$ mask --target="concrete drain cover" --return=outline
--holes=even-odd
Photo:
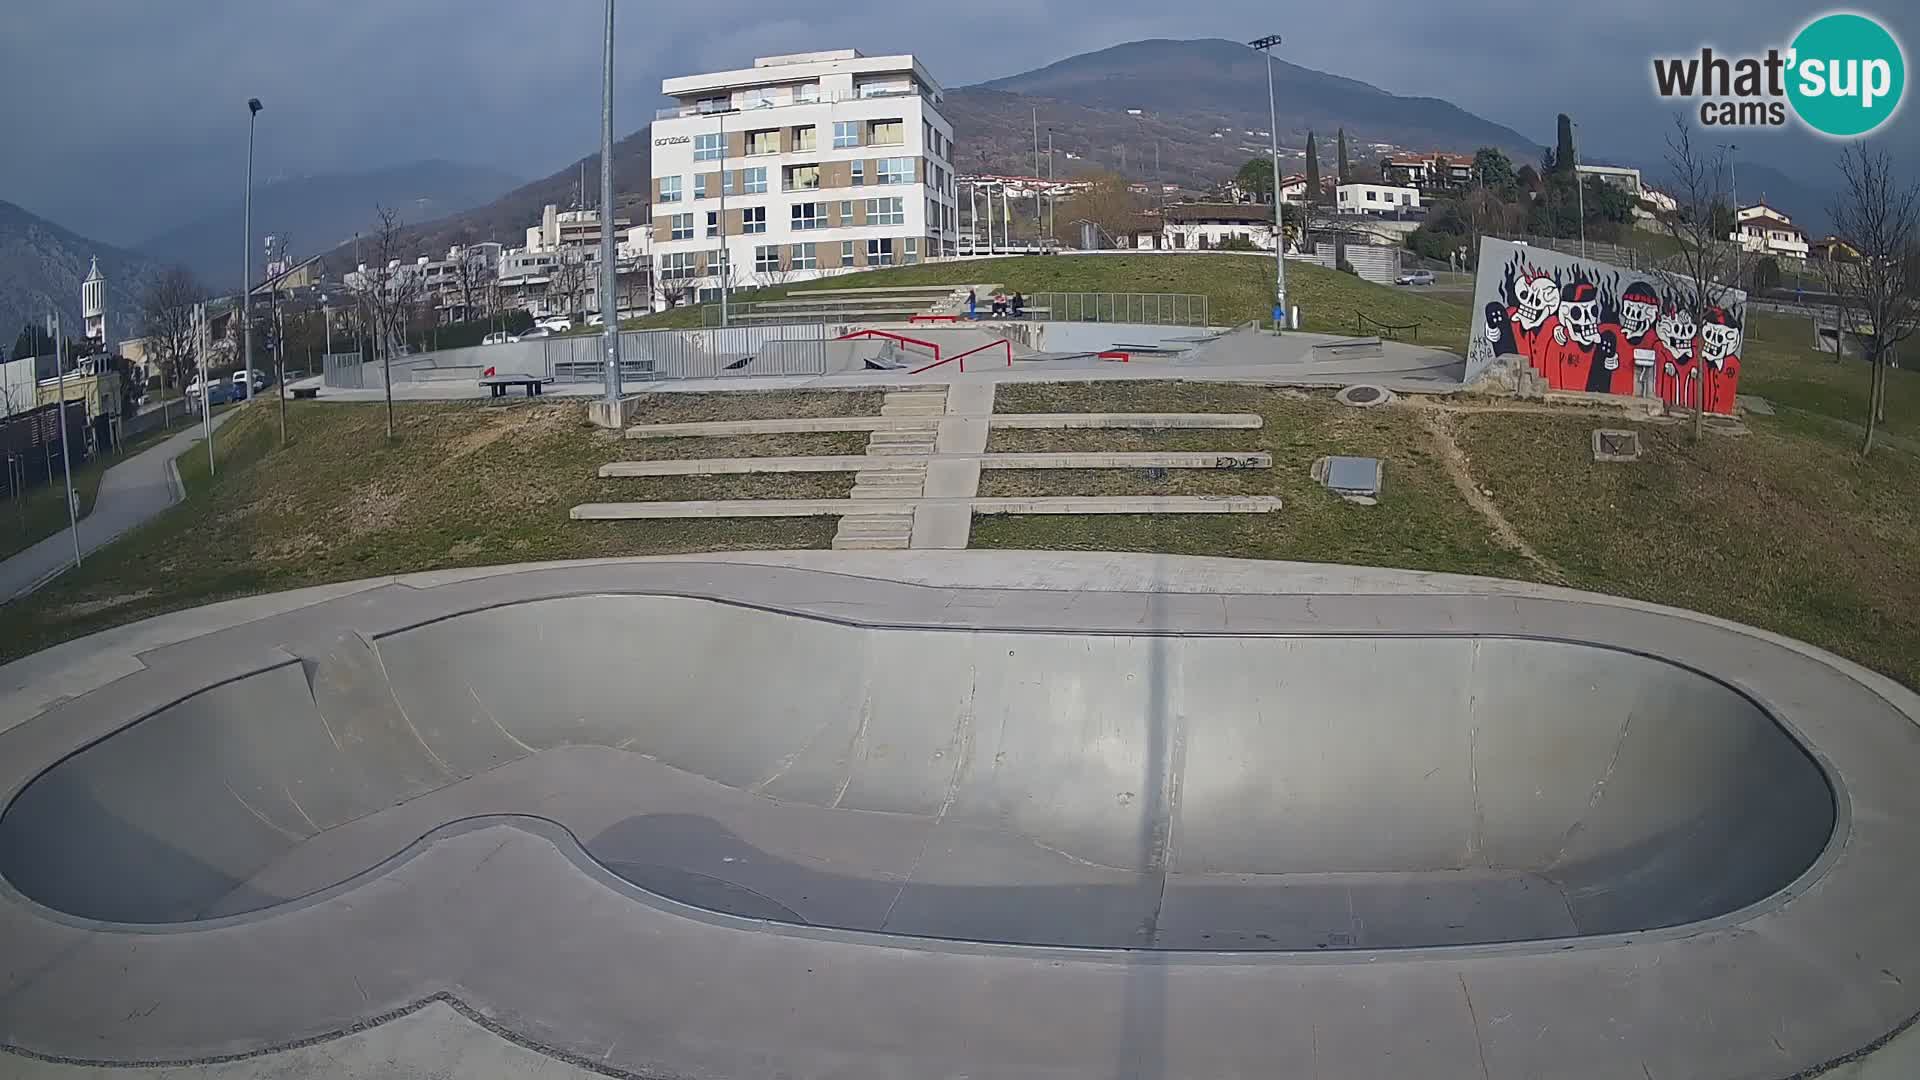
[[[1374,505],[1381,488],[1382,466],[1378,459],[1363,457],[1332,456],[1319,459],[1313,466],[1310,474],[1313,479],[1347,500],[1365,505]]]
[[[1344,388],[1336,394],[1336,400],[1347,406],[1361,408],[1370,408],[1385,404],[1393,399],[1393,394],[1384,388],[1373,384],[1359,384]]]
[[[1641,452],[1637,431],[1597,429],[1593,431],[1593,459],[1597,462],[1633,462],[1639,460]]]

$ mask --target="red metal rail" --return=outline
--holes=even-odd
[[[934,364],[929,366],[936,366],[941,362],[941,347],[935,343],[909,337],[888,331],[873,329],[863,329],[842,335],[835,340],[848,340],[858,338],[870,339],[876,337],[884,338],[907,344],[917,345],[931,350],[934,358]]]

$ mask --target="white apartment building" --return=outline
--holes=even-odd
[[[1392,214],[1398,211],[1416,209],[1421,206],[1420,191],[1414,187],[1358,183],[1347,183],[1336,186],[1336,209],[1342,213]]]
[[[662,92],[680,103],[659,113],[652,129],[652,255],[657,294],[709,302],[718,298],[723,272],[731,288],[770,285],[956,254],[958,216],[951,126],[936,108],[944,92],[912,55],[867,57],[852,49],[755,58],[753,68],[663,80]]]

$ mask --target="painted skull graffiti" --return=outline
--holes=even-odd
[[[1692,357],[1693,343],[1697,328],[1691,315],[1668,304],[1658,320],[1658,335],[1672,357],[1678,362],[1685,363]]]
[[[1656,323],[1660,310],[1660,301],[1654,289],[1644,282],[1636,282],[1623,294],[1620,306],[1619,322],[1623,335],[1634,341],[1642,340]]]
[[[1521,323],[1529,329],[1538,328],[1548,316],[1555,313],[1560,303],[1560,288],[1551,278],[1543,274],[1535,274],[1522,282],[1517,291],[1518,316]]]
[[[1702,359],[1717,369],[1724,367],[1727,358],[1738,351],[1740,333],[1731,323],[1730,317],[1723,309],[1714,308],[1709,313],[1705,324],[1700,328],[1701,350]]]
[[[1600,305],[1598,289],[1588,282],[1579,282],[1564,293],[1557,312],[1560,324],[1566,331],[1568,338],[1583,346],[1592,346],[1598,341],[1600,325]]]

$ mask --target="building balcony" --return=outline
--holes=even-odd
[[[892,99],[925,96],[919,88],[912,89],[870,90],[846,92],[822,92],[802,97],[783,100],[772,99],[749,101],[737,106],[723,108],[711,105],[687,105],[657,109],[655,119],[660,120],[745,113],[756,113],[764,110],[854,101]]]

